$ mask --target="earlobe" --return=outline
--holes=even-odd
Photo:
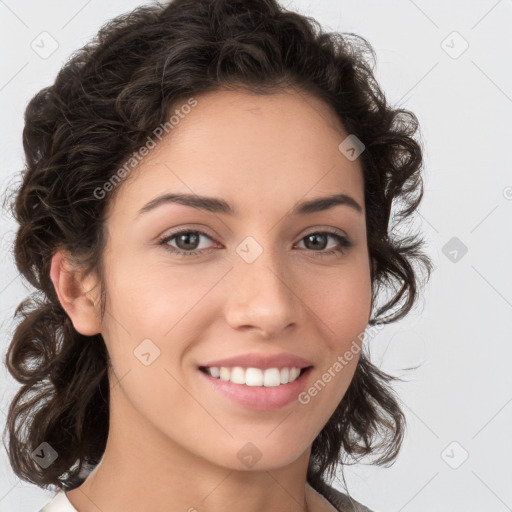
[[[97,334],[101,332],[101,322],[99,312],[99,303],[98,299],[99,295],[97,283],[92,275],[87,276],[83,278],[81,272],[70,262],[68,257],[63,251],[59,250],[53,255],[50,272],[50,276],[60,303],[70,318],[75,329],[82,334],[90,336]]]

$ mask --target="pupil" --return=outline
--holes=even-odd
[[[311,234],[306,237],[306,241],[305,243],[308,248],[318,248],[318,243],[315,243],[311,246],[313,247],[308,247],[309,242],[312,240],[318,240],[318,238],[323,238],[325,243],[325,235],[319,234]],[[322,245],[324,244],[319,244]]]
[[[190,250],[195,249],[194,245],[197,244],[199,236],[198,234],[192,234],[194,233],[190,234],[183,234],[178,237],[178,241],[185,241],[185,247],[179,247],[185,250]],[[190,242],[190,238],[192,238],[192,243]],[[191,243],[192,247],[189,246]]]

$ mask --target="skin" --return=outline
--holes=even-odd
[[[81,486],[66,493],[70,501],[79,512],[170,511],[330,511],[334,508],[305,482],[312,442],[327,422],[349,387],[360,352],[305,406],[297,400],[275,411],[257,411],[238,405],[208,386],[196,368],[199,364],[248,352],[267,353],[291,352],[314,362],[306,390],[345,353],[367,326],[371,310],[370,263],[366,238],[363,177],[360,161],[347,159],[337,147],[348,135],[329,106],[306,93],[290,90],[265,96],[239,91],[215,91],[196,97],[198,103],[142,161],[109,205],[107,223],[109,236],[105,254],[107,314],[100,318],[97,276],[75,273],[60,250],[53,258],[51,274],[58,296],[78,331],[89,336],[101,332],[112,360],[109,438],[102,462]],[[138,209],[165,191],[213,196],[229,201],[237,211],[237,216],[202,211],[179,204],[166,204],[138,217]],[[297,202],[337,193],[349,194],[362,208],[362,213],[344,205],[299,217],[287,214]],[[176,229],[205,230],[196,247],[201,255],[178,257],[157,243]],[[335,237],[319,238],[318,247],[307,245],[306,235],[337,229],[354,244],[342,251],[322,257],[318,254],[341,246]],[[235,250],[248,235],[254,238],[264,251],[249,264]],[[143,365],[133,352],[148,337],[161,353],[149,366]],[[241,463],[236,453],[249,441],[258,448],[262,458],[250,468]],[[176,238],[166,243],[179,250],[187,247]]]

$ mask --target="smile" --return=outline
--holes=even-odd
[[[268,368],[264,370],[258,368],[224,367],[200,367],[198,372],[215,393],[228,398],[230,402],[249,409],[269,411],[279,409],[295,401],[299,404],[298,397],[306,387],[308,378],[314,366],[309,367],[301,369],[295,367],[285,368]]]
[[[236,384],[257,387],[275,387],[287,384],[296,380],[304,369],[296,367],[274,368],[263,369],[251,367],[247,368],[237,367],[227,368],[229,367],[202,367],[201,369],[213,377]]]

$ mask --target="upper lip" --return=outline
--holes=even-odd
[[[227,367],[258,368],[262,369],[275,368],[296,367],[301,369],[312,366],[312,362],[301,357],[288,353],[272,354],[274,355],[266,354],[248,353],[220,360],[212,361],[200,366],[203,367]]]

